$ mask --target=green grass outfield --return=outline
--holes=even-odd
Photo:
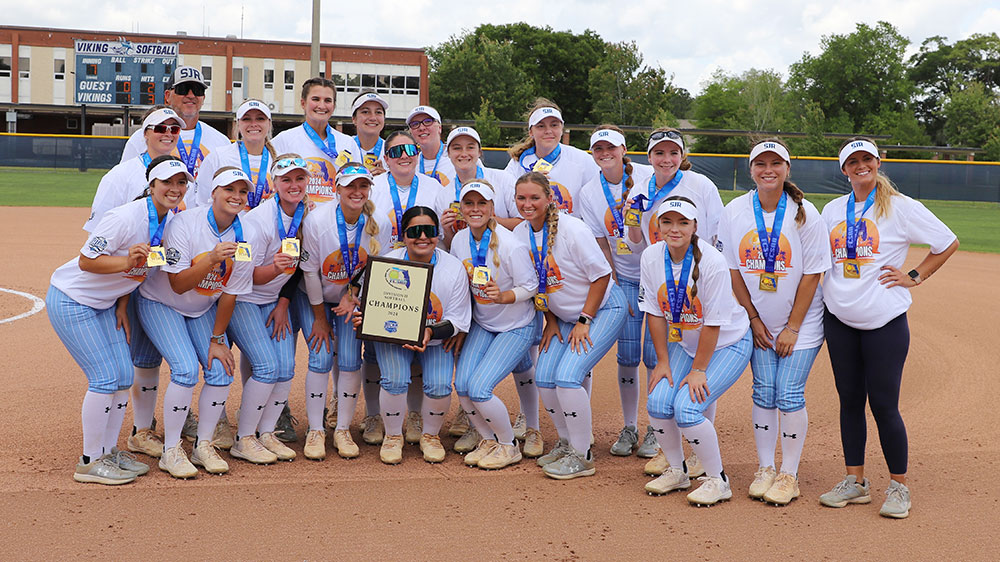
[[[45,206],[90,207],[98,185],[106,170],[90,170],[84,173],[74,169],[22,168],[0,167],[0,206]],[[1000,203],[924,200],[924,204],[953,230],[960,239],[962,250],[982,252],[1000,253]],[[836,196],[828,194],[807,194],[807,198],[820,209]],[[723,201],[727,203],[743,192],[720,190]]]

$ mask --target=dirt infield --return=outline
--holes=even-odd
[[[86,386],[84,377],[54,334],[44,312],[0,326],[3,399],[0,469],[0,559],[72,559],[109,555],[117,559],[416,559],[617,560],[621,559],[776,560],[998,560],[1000,555],[995,535],[1000,525],[1000,485],[993,471],[1000,463],[1000,389],[999,300],[992,289],[1000,268],[1000,255],[957,253],[935,277],[917,289],[910,313],[911,345],[900,402],[910,437],[910,478],[914,507],[908,520],[887,520],[877,515],[888,479],[873,422],[869,419],[868,475],[873,483],[873,504],[839,509],[822,508],[816,498],[843,477],[836,397],[827,352],[820,354],[806,390],[811,424],[800,469],[802,498],[781,509],[747,499],[746,490],[757,467],[750,420],[750,371],[721,399],[717,423],[726,470],[734,485],[734,500],[712,508],[691,508],[680,494],[653,498],[644,493],[643,459],[611,457],[607,452],[621,425],[613,352],[594,372],[594,423],[598,471],[595,477],[563,482],[546,479],[532,461],[495,473],[465,467],[454,453],[439,465],[424,464],[415,445],[406,447],[402,465],[391,467],[379,463],[376,448],[363,445],[360,459],[342,461],[333,450],[323,463],[303,459],[263,468],[232,460],[230,474],[177,482],[155,468],[132,484],[118,488],[78,484],[70,477],[80,449],[80,406]],[[51,271],[76,254],[86,237],[81,229],[87,209],[0,207],[0,234],[5,241],[0,263],[0,286],[44,297]],[[304,351],[300,345],[298,371],[290,402],[304,434]],[[0,292],[0,319],[30,310],[30,300]],[[509,378],[498,393],[510,405],[515,394]],[[235,421],[239,385],[235,383],[228,409]],[[547,442],[555,432],[543,412],[542,427]],[[908,265],[915,265],[926,249],[911,251]]]

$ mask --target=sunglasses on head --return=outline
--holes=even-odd
[[[417,239],[421,237],[421,235],[425,235],[429,238],[434,238],[438,236],[438,231],[437,226],[433,225],[421,224],[423,225],[416,225],[407,227],[404,231],[405,237],[412,239]]]
[[[649,140],[652,141],[660,140],[666,138],[674,140],[681,140],[682,138],[680,134],[674,131],[660,131],[652,133],[649,137]]]
[[[280,171],[286,169],[294,167],[298,167],[307,168],[307,164],[305,160],[301,158],[285,158],[275,162],[274,167],[275,171]]]
[[[408,156],[415,156],[420,153],[417,144],[402,144],[387,148],[384,152],[388,158],[401,158],[404,154]]]
[[[189,92],[193,92],[195,96],[200,97],[205,95],[206,87],[200,84],[196,83],[185,82],[180,84],[175,85],[173,89],[176,94],[183,96],[187,95]]]
[[[163,134],[168,132],[175,135],[181,131],[181,127],[178,125],[173,125],[158,124],[147,127],[147,130],[152,129],[154,133]]]
[[[428,127],[432,125],[436,121],[433,117],[428,117],[421,120],[415,120],[408,123],[408,127],[412,130],[416,130],[422,125]]]

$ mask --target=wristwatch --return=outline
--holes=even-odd
[[[223,334],[219,335],[212,335],[210,339],[212,343],[216,343],[221,345],[225,345],[225,336],[226,335]]]
[[[923,280],[919,273],[916,269],[913,269],[908,272],[909,276],[918,286]]]
[[[578,323],[588,326],[592,324],[593,320],[593,319],[585,315],[581,314],[579,318],[578,319]]]

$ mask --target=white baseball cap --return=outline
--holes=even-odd
[[[178,159],[169,159],[161,162],[154,167],[147,175],[148,184],[152,184],[153,180],[158,179],[162,181],[170,178],[179,173],[183,173],[187,178],[188,182],[193,182],[194,178],[185,165]]]
[[[773,152],[783,159],[785,162],[790,164],[790,157],[787,149],[780,144],[772,141],[762,141],[753,147],[749,156],[749,162],[752,163],[755,158],[761,154],[768,152]]]
[[[371,101],[379,103],[382,107],[384,111],[387,111],[389,106],[388,102],[376,93],[368,92],[363,94],[362,94],[356,98],[352,105],[351,111],[352,115],[365,103]]]
[[[142,126],[143,130],[149,127],[165,123],[170,120],[174,121],[183,128],[186,125],[182,118],[171,108],[161,108],[149,114],[143,121]]]
[[[239,120],[248,112],[255,109],[260,111],[269,119],[271,119],[271,112],[269,107],[264,103],[258,100],[251,99],[243,102],[238,108],[236,112],[236,119]]]
[[[564,120],[561,113],[558,109],[551,107],[541,107],[532,112],[528,121],[529,128],[535,125],[545,118],[550,117],[554,117],[564,124]]]
[[[188,66],[179,66],[174,70],[166,87],[167,90],[172,90],[178,84],[188,82],[195,82],[207,88],[208,84],[204,80],[201,71],[194,67]]]
[[[658,144],[665,142],[671,142],[678,146],[683,153],[684,147],[683,139],[680,134],[674,131],[658,131],[651,134],[648,141],[647,152],[648,153]]]
[[[472,138],[481,145],[481,139],[478,133],[474,128],[464,126],[462,127],[458,127],[452,130],[448,135],[445,145],[449,147],[453,140],[460,136],[468,136]]]
[[[592,133],[590,140],[590,148],[592,149],[597,142],[604,141],[608,142],[615,146],[626,147],[625,137],[620,133],[611,129],[602,129]]]
[[[407,124],[417,115],[422,113],[427,115],[434,119],[439,123],[441,122],[441,118],[439,112],[430,106],[421,105],[413,108],[409,113],[406,119]]]
[[[469,192],[476,192],[483,196],[484,200],[491,201],[494,199],[494,190],[489,185],[484,182],[474,180],[465,184],[461,190],[459,198],[460,202]]]
[[[373,177],[363,164],[356,162],[348,162],[339,171],[336,178],[336,184],[339,186],[345,186],[349,184],[357,178],[364,178],[373,183]]]
[[[697,220],[697,209],[692,203],[677,199],[668,199],[661,204],[657,210],[657,217],[671,211],[676,212],[688,219],[693,220]]]
[[[849,143],[842,148],[839,154],[839,160],[840,166],[842,169],[847,159],[847,158],[856,152],[866,152],[879,159],[881,158],[878,148],[871,142],[866,140],[858,140]]]
[[[289,158],[283,158],[275,161],[271,167],[271,173],[272,177],[279,177],[287,174],[294,170],[299,169],[303,170],[309,173],[308,163],[301,157],[296,156]]]
[[[212,181],[212,191],[221,186],[226,186],[238,181],[244,181],[251,190],[255,187],[254,186],[249,177],[243,170],[234,168],[234,169],[225,170],[214,177]]]

